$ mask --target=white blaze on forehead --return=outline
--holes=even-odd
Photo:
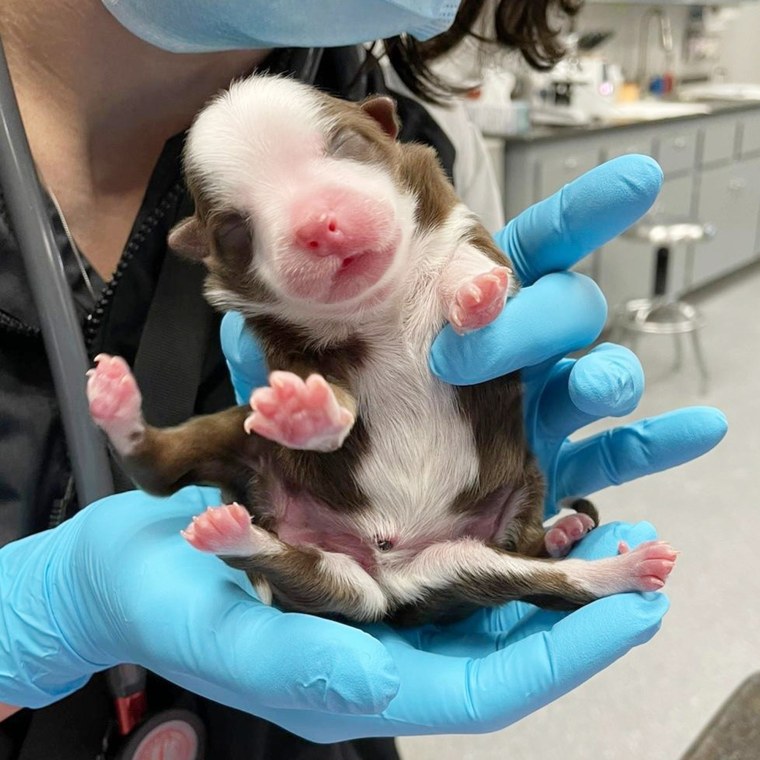
[[[188,136],[187,153],[188,168],[202,177],[204,190],[213,202],[236,207],[249,195],[253,184],[262,189],[273,186],[294,169],[319,158],[324,152],[324,136],[330,128],[331,120],[323,111],[320,97],[316,91],[296,81],[281,77],[253,77],[235,83],[199,114]]]

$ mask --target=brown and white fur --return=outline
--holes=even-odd
[[[568,609],[615,592],[661,588],[676,558],[669,546],[657,542],[596,561],[556,560],[597,523],[589,503],[547,533],[542,526],[543,486],[539,469],[524,440],[520,379],[517,373],[472,387],[453,387],[434,378],[427,365],[431,342],[448,321],[461,334],[491,323],[519,285],[508,261],[473,214],[459,202],[430,148],[398,142],[395,108],[390,98],[378,97],[357,104],[340,101],[287,78],[255,77],[238,83],[203,110],[190,130],[185,155],[186,176],[196,201],[196,214],[173,231],[169,244],[177,251],[203,260],[209,269],[206,296],[219,309],[240,311],[259,340],[271,371],[269,388],[257,389],[248,404],[168,429],[155,429],[142,420],[139,389],[122,359],[101,356],[88,384],[91,410],[139,486],[163,495],[191,482],[217,484],[232,503],[199,516],[184,534],[191,544],[247,571],[262,599],[290,609],[367,621],[387,618],[405,623],[445,619],[518,598]]]

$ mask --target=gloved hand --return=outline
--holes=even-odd
[[[387,647],[401,678],[399,693],[380,715],[320,715],[296,709],[264,709],[259,715],[311,740],[321,742],[341,741],[356,737],[487,732],[503,728],[565,694],[613,662],[631,648],[647,641],[655,634],[668,607],[667,597],[660,593],[627,593],[600,599],[571,614],[545,611],[524,603],[511,603],[498,608],[481,610],[462,622],[447,626],[428,625],[412,629],[395,630],[388,625],[373,625],[365,628]],[[569,555],[590,559],[615,555],[620,539],[632,546],[655,537],[654,528],[646,522],[633,526],[617,523],[599,527],[586,536]]]
[[[574,443],[567,436],[598,419],[628,415],[637,407],[644,389],[644,373],[634,353],[622,347],[603,343],[577,361],[560,358],[593,342],[604,327],[607,306],[599,289],[588,277],[565,270],[630,226],[650,207],[660,188],[662,174],[656,163],[648,157],[630,155],[602,164],[511,221],[496,237],[497,244],[510,256],[524,287],[491,325],[462,337],[446,326],[432,346],[430,365],[433,372],[447,383],[468,385],[521,369],[525,394],[526,435],[546,477],[545,514],[553,514],[562,498],[581,496],[683,463],[710,451],[726,433],[726,418],[717,409],[703,407],[684,408],[617,428]]]
[[[626,594],[600,600],[567,617],[519,603],[481,612],[449,628],[430,626],[396,632],[386,625],[370,626],[368,632],[307,615],[282,613],[257,601],[244,574],[189,546],[178,533],[192,517],[221,498],[215,489],[190,487],[165,500],[134,492],[102,499],[56,529],[8,545],[0,551],[0,702],[33,707],[45,705],[79,688],[92,673],[119,662],[137,663],[199,694],[268,719],[314,741],[337,741],[359,736],[490,731],[514,721],[568,691],[656,632],[668,603],[662,594]],[[613,554],[621,538],[632,546],[655,535],[651,525],[606,525],[586,537],[573,554],[589,558]]]
[[[28,707],[41,707],[79,688],[95,672],[118,663],[136,663],[196,693],[252,713],[277,708],[309,710],[309,723],[350,712],[376,712],[384,709],[399,687],[399,674],[383,644],[359,629],[307,615],[285,614],[254,599],[248,579],[213,556],[195,550],[178,534],[196,514],[221,501],[217,489],[189,487],[163,500],[136,491],[111,497],[92,504],[58,528],[6,545],[0,552],[0,703]]]

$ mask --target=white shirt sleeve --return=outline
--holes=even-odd
[[[384,66],[384,75],[389,88],[420,102],[448,137],[455,149],[455,161],[453,169],[453,178],[456,191],[463,203],[479,216],[485,228],[493,233],[502,228],[505,222],[503,202],[491,158],[480,130],[472,121],[462,101],[454,98],[448,106],[440,106],[422,101],[409,91],[391,68]]]

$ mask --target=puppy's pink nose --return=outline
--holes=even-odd
[[[298,245],[305,250],[318,256],[338,256],[342,258],[350,254],[351,241],[344,231],[335,212],[330,211],[313,215],[306,219],[295,231],[295,238]]]

